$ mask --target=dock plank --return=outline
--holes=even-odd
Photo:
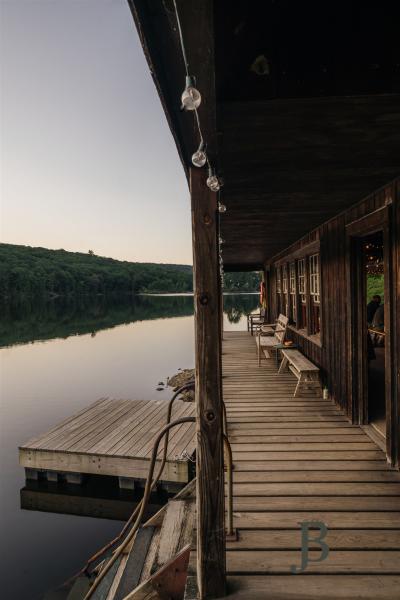
[[[396,511],[400,512],[400,496],[385,496],[329,496],[325,495],[317,496],[309,496],[305,495],[301,496],[292,495],[282,496],[243,496],[235,495],[233,504],[235,512],[256,512],[285,511],[289,512],[304,511],[323,511],[348,512],[355,509],[359,512],[369,512]]]
[[[21,445],[19,450],[21,466],[37,470],[110,475],[142,479],[147,477],[148,467],[154,440],[166,422],[167,401],[158,401],[100,399],[88,407],[44,433]],[[163,481],[187,483],[190,475],[189,463],[194,451],[194,424],[182,424],[171,432],[166,469],[162,477]],[[176,400],[174,407],[173,418],[194,415],[194,404]],[[158,465],[162,452],[162,443],[159,453]]]
[[[353,529],[341,530],[337,529],[328,531],[326,539],[330,549],[335,550],[351,549],[355,550],[360,549],[369,550],[386,549],[398,549],[400,546],[400,530],[369,530],[371,529],[361,530]],[[266,550],[281,549],[301,549],[301,537],[298,531],[274,530],[264,531],[243,529],[237,542],[227,542],[227,547],[231,550],[244,549],[242,550],[262,549]],[[310,541],[310,548],[317,548],[315,541]]]
[[[319,562],[310,562],[316,560],[320,554],[319,550],[310,550],[311,559],[307,569],[309,574],[318,573],[353,574],[374,574],[378,575],[387,574],[400,574],[400,551],[386,550],[365,551],[361,550],[353,551],[330,551],[326,560]],[[227,571],[232,574],[236,573],[279,574],[286,573],[291,576],[291,565],[299,566],[299,552],[290,550],[274,551],[255,550],[239,551],[227,551]]]
[[[384,575],[379,576],[359,575],[346,575],[339,578],[335,575],[328,575],[286,576],[282,575],[268,576],[256,576],[250,574],[246,575],[229,577],[229,582],[232,589],[229,600],[280,600],[343,600],[395,600],[400,584],[400,576]]]

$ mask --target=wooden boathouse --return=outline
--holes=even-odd
[[[72,591],[71,599],[135,600],[154,599],[309,600],[395,600],[400,595],[400,177],[400,7],[395,3],[379,3],[358,0],[233,2],[208,0],[127,0],[188,181],[192,210],[196,352],[195,413],[196,479],[145,524],[135,512],[135,524],[91,585],[83,580],[84,596]],[[221,274],[225,271],[255,271],[264,273],[265,309],[249,332],[222,332]],[[373,277],[378,278],[383,288],[369,297]],[[159,457],[157,445],[152,454],[153,463]],[[191,424],[193,416],[178,422]]]

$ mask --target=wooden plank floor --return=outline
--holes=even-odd
[[[20,447],[20,463],[23,467],[39,470],[110,475],[131,478],[146,478],[154,439],[166,422],[167,401],[153,401],[119,400],[103,398],[57,425],[49,431],[30,440]],[[189,458],[194,454],[194,424],[186,423],[173,429],[170,434],[168,460],[162,478],[165,481],[186,483],[189,478]],[[194,404],[177,400],[174,405],[172,419],[194,415]],[[163,450],[161,443],[159,457]]]
[[[400,474],[388,466],[384,454],[359,427],[352,426],[330,401],[315,396],[292,398],[297,379],[290,373],[277,375],[275,360],[263,360],[260,369],[257,365],[255,340],[246,332],[224,333],[223,358],[223,386],[228,418],[228,433],[233,448],[234,470],[234,523],[239,533],[239,541],[227,543],[227,566],[231,593],[228,598],[249,600],[378,599],[393,600],[400,597]],[[311,562],[304,574],[291,575],[290,565],[300,566],[300,521],[323,521],[328,529],[326,541],[330,549],[327,559],[321,562]],[[313,558],[319,557],[319,552],[314,544]]]

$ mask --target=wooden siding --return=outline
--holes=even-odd
[[[395,442],[394,452],[392,457],[395,464],[399,464],[398,442],[400,435],[399,405],[400,373],[398,355],[398,342],[400,335],[400,178],[396,180],[320,226],[278,255],[266,266],[270,274],[270,301],[272,319],[277,317],[276,286],[274,265],[298,256],[309,247],[314,249],[319,241],[321,272],[321,336],[319,342],[293,326],[289,328],[288,337],[296,343],[304,354],[321,368],[323,381],[327,386],[331,396],[350,418],[354,418],[353,395],[351,389],[349,375],[352,360],[350,338],[350,303],[348,299],[349,277],[349,253],[346,231],[349,225],[389,205],[390,225],[389,235],[392,266],[392,285],[390,298],[385,298],[385,302],[390,301],[391,313],[392,372],[393,422],[392,435]]]

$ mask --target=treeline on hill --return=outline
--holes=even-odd
[[[143,263],[135,263],[96,256],[92,251],[81,253],[8,244],[0,244],[0,297],[5,299],[20,295],[31,297],[46,297],[91,294],[135,294],[147,292],[154,293],[179,293],[192,291],[192,266],[186,265]],[[249,273],[227,274],[227,290],[250,291],[258,288],[258,274]]]
[[[224,289],[227,291],[231,291],[250,292],[259,291],[261,277],[260,272],[229,272],[224,274]]]
[[[155,264],[149,263],[134,263],[100,257],[91,252],[81,253],[6,244],[0,244],[0,294],[4,297],[20,294],[31,296],[50,296],[55,295],[127,293],[134,294],[147,291],[152,292],[190,292],[192,288],[192,267],[185,265]]]

